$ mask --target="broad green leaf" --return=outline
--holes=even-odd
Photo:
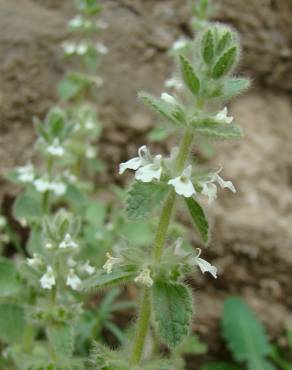
[[[0,303],[0,340],[4,342],[4,343],[8,343],[12,344],[18,342],[22,340],[22,335],[24,330],[25,324],[24,314],[23,309],[19,306],[15,304],[9,303]]]
[[[82,285],[82,289],[84,290],[99,289],[106,288],[111,286],[120,284],[124,283],[132,278],[136,274],[133,272],[124,271],[118,270],[113,270],[110,274],[102,273],[94,275],[87,279],[83,280]]]
[[[198,202],[197,202],[192,198],[184,198],[189,211],[193,221],[197,228],[204,242],[207,244],[209,240],[209,226],[207,218],[203,209]]]
[[[73,328],[69,324],[63,323],[58,323],[54,324],[51,324],[48,328],[47,332],[48,338],[53,349],[55,354],[56,354],[57,358],[71,358],[73,352],[74,346],[74,335]]]
[[[42,215],[42,198],[40,194],[36,192],[28,191],[18,195],[13,205],[13,213],[15,218],[19,220],[23,219],[31,221],[32,220],[39,219]]]
[[[138,96],[138,97],[169,121],[176,125],[179,124],[179,125],[184,124],[184,118],[185,118],[182,110],[178,105],[170,108],[169,104],[157,98],[156,98],[149,94],[142,92],[140,92]]]
[[[214,55],[214,39],[213,34],[211,29],[208,29],[203,36],[202,41],[202,52],[203,58],[206,64],[210,65],[213,61]]]
[[[190,90],[194,95],[198,95],[198,94],[200,90],[200,81],[195,72],[193,67],[189,61],[182,55],[180,55],[180,58],[181,70],[183,78],[186,84]]]
[[[31,255],[34,253],[40,253],[43,251],[43,247],[42,234],[41,229],[36,227],[34,227],[30,229],[30,231],[29,238],[27,242],[26,247],[28,251]]]
[[[246,78],[232,78],[227,80],[224,84],[223,91],[223,99],[228,100],[239,95],[250,87],[250,80]]]
[[[150,131],[150,132],[148,135],[149,140],[152,141],[161,141],[166,139],[173,131],[173,130],[165,126],[159,126],[161,127],[157,127]]]
[[[181,356],[184,354],[194,354],[199,355],[206,354],[208,350],[208,345],[201,341],[197,335],[194,334],[189,336],[179,345],[175,351],[175,354]]]
[[[243,134],[243,132],[241,128],[237,125],[232,123],[233,124],[219,124],[210,122],[206,122],[206,123],[196,125],[195,128],[196,132],[201,135],[208,138],[225,140],[223,139],[237,139],[242,138]]]
[[[87,202],[86,203],[86,198],[84,194],[78,187],[72,184],[68,184],[66,192],[64,196],[66,200],[73,209],[74,210],[82,212],[86,206]]]
[[[238,48],[235,46],[225,52],[219,59],[215,64],[212,71],[212,76],[214,79],[218,79],[224,76],[230,72],[234,65],[236,61],[238,53]]]
[[[71,99],[77,95],[80,91],[81,87],[81,85],[79,82],[69,78],[65,77],[59,84],[58,89],[58,94],[61,100],[66,101],[70,100]]]
[[[127,238],[125,239],[131,244],[133,244],[139,246],[145,246],[150,245],[153,239],[153,227],[150,222],[145,222],[145,220],[142,221],[126,223],[119,228],[120,229],[119,231],[123,238]]]
[[[90,203],[87,208],[86,210],[85,217],[86,220],[95,225],[96,225],[100,226],[104,224],[107,214],[106,209],[106,207],[104,203],[96,200],[96,201]]]
[[[244,361],[256,365],[257,363],[262,364],[262,360],[270,353],[271,349],[269,342],[262,325],[255,317],[253,313],[246,304],[245,302],[238,298],[231,298],[225,301],[222,323],[223,329],[223,335],[227,343],[228,347],[237,361]],[[253,370],[270,370],[270,367],[254,367]]]
[[[190,328],[192,313],[193,315],[192,297],[191,293],[185,285],[177,283],[169,283],[158,279],[153,286],[153,309],[157,326],[157,333],[168,346],[173,347],[177,346],[188,334]]]
[[[216,363],[213,363],[206,365],[203,366],[201,370],[243,370],[242,368],[236,365],[220,362]],[[254,370],[256,370],[255,368]]]
[[[264,358],[260,357],[255,357],[255,358],[248,362],[248,369],[251,370],[276,370],[276,368],[268,361]]]
[[[132,186],[129,191],[127,201],[127,209],[126,207],[128,218],[131,220],[137,220],[142,219],[146,217],[157,207],[162,203],[166,196],[169,191],[168,185],[163,184],[145,183],[136,181]]]
[[[19,279],[18,273],[14,264],[11,260],[6,259],[2,258],[4,259],[0,259],[0,297],[6,297],[16,295],[19,291],[21,287]]]

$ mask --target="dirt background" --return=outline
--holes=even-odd
[[[245,131],[245,141],[221,145],[213,163],[224,164],[224,177],[233,179],[239,191],[235,196],[222,192],[217,205],[208,211],[213,228],[213,241],[208,251],[209,257],[220,267],[221,277],[215,281],[198,275],[196,279],[197,293],[197,315],[194,321],[194,328],[210,343],[211,355],[217,359],[225,357],[221,342],[214,339],[218,334],[218,320],[224,299],[231,294],[244,296],[268,327],[270,335],[283,343],[283,327],[292,321],[292,156],[292,108],[291,104],[292,84],[292,2],[287,0],[221,0],[218,20],[233,24],[241,32],[244,49],[241,71],[248,74],[254,81],[253,88],[231,104],[231,111]],[[105,127],[100,145],[102,158],[109,164],[108,177],[115,178],[117,163],[135,153],[137,146],[145,142],[145,137],[155,123],[155,118],[136,101],[136,93],[141,89],[159,94],[163,88],[163,83],[172,70],[172,64],[167,54],[167,50],[178,36],[191,34],[188,25],[189,12],[185,0],[105,0],[104,5],[104,19],[111,24],[103,38],[110,51],[105,60],[102,72],[105,78],[101,116]],[[11,194],[11,189],[4,179],[3,174],[13,166],[23,164],[31,155],[34,137],[32,116],[43,116],[48,108],[56,102],[56,85],[64,72],[66,64],[61,55],[60,44],[67,36],[66,23],[75,13],[72,0],[0,0],[0,128],[0,187],[0,194],[5,196]]]

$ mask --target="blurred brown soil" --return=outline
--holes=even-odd
[[[218,155],[210,162],[217,165],[224,164],[223,177],[234,180],[238,190],[237,196],[221,191],[218,205],[209,209],[210,220],[214,227],[212,244],[208,250],[209,256],[221,270],[220,278],[214,281],[198,274],[194,283],[197,288],[197,316],[194,321],[194,328],[208,341],[215,354],[219,347],[214,340],[223,299],[232,294],[245,297],[266,324],[272,337],[280,339],[285,324],[292,321],[292,287],[291,283],[292,257],[292,113],[291,102],[292,80],[292,30],[291,26],[292,2],[285,0],[223,0],[217,2],[222,5],[218,20],[233,24],[240,30],[244,47],[241,70],[253,79],[255,85],[248,94],[237,99],[231,106],[232,112],[245,131],[245,140],[239,143],[218,144]],[[111,24],[103,39],[111,51],[106,57],[102,73],[105,77],[101,114],[104,124],[104,131],[99,151],[109,167],[105,180],[117,180],[116,172],[117,164],[135,153],[139,145],[145,142],[145,137],[157,121],[157,117],[152,115],[137,102],[136,94],[141,89],[159,94],[163,89],[163,83],[172,71],[172,63],[167,54],[167,50],[175,39],[190,32],[187,25],[189,15],[185,0],[105,0],[104,19]],[[56,84],[64,72],[65,64],[60,51],[60,43],[67,37],[66,22],[74,15],[73,0],[0,0],[0,113],[1,121],[0,154],[1,195],[10,195],[13,191],[3,178],[5,172],[16,165],[24,164],[31,155],[34,138],[32,119],[35,115],[42,117],[50,106],[56,102]]]

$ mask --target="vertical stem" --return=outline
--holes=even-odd
[[[139,364],[142,355],[149,324],[151,311],[150,292],[149,288],[144,288],[143,297],[141,304],[140,312],[137,325],[137,328],[134,345],[130,362],[132,364]],[[160,262],[172,213],[175,203],[176,195],[175,191],[171,191],[165,202],[161,215],[157,230],[153,248],[153,254],[155,262]],[[182,171],[188,158],[188,157],[193,139],[193,134],[187,130],[184,134],[176,161],[176,169],[178,173]]]
[[[50,191],[48,190],[44,193],[43,198],[43,213],[45,214],[49,213],[49,205]],[[54,159],[50,156],[47,161],[47,167],[48,181],[51,182],[52,178],[53,160]]]
[[[135,343],[132,354],[130,362],[132,365],[139,364],[143,351],[149,323],[151,311],[150,294],[150,289],[145,286],[143,293],[138,321],[137,324],[137,330],[135,338]]]

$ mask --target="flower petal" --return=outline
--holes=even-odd
[[[217,268],[209,263],[209,262],[199,257],[196,257],[196,263],[199,267],[202,273],[208,272],[215,278],[217,278]]]
[[[140,157],[136,157],[120,164],[119,169],[119,173],[120,175],[124,173],[127,169],[136,170],[141,166],[142,162]]]
[[[136,179],[147,183],[147,182],[151,182],[153,179],[160,180],[162,170],[161,166],[157,166],[156,164],[149,164],[147,165],[142,167],[136,172],[135,177]]]
[[[178,177],[177,177],[168,181],[168,184],[172,185],[175,189],[176,193],[183,196],[188,198],[195,194],[196,192],[192,183],[190,180],[191,179],[182,179],[182,177],[180,176]]]
[[[221,187],[222,188],[227,188],[233,192],[234,192],[235,194],[236,190],[232,182],[231,181],[227,181],[223,180],[217,173],[216,179],[218,183]]]

